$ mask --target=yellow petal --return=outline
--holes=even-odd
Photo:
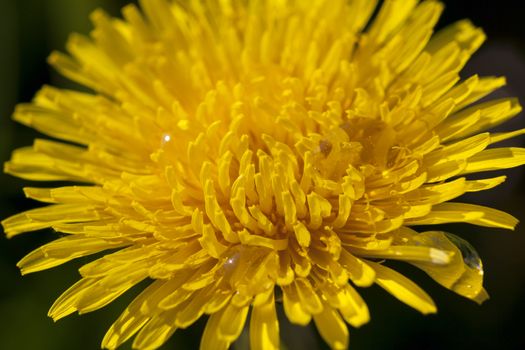
[[[273,292],[271,296],[263,305],[254,306],[252,309],[250,324],[250,348],[253,350],[277,350],[280,348],[279,343],[280,340],[279,335],[279,326],[276,313],[274,297],[273,298]]]
[[[525,134],[525,128],[509,132],[493,133],[490,135],[490,140],[491,144],[500,142]]]
[[[347,349],[348,347],[349,337],[348,328],[337,311],[325,304],[323,308],[323,311],[313,316],[315,324],[321,336],[329,345],[333,349]]]
[[[288,239],[272,239],[265,237],[251,234],[245,229],[238,233],[241,243],[250,246],[256,246],[269,248],[278,251],[287,249],[288,245]]]
[[[209,317],[201,339],[199,350],[228,350],[230,344],[231,343],[224,339],[220,335],[219,328],[221,324],[222,312],[218,312],[213,314]]]
[[[340,262],[349,274],[350,279],[358,286],[362,287],[366,287],[372,285],[375,280],[375,271],[369,266],[360,259],[359,259],[346,250],[342,248],[340,258]]]
[[[310,322],[311,318],[311,314],[305,310],[301,304],[294,285],[282,287],[283,295],[283,304],[285,313],[290,322],[295,324],[302,325],[306,325]]]
[[[489,133],[482,133],[460,141],[447,145],[442,148],[432,152],[425,157],[425,161],[436,165],[440,163],[444,163],[446,161],[466,159],[484,150],[489,145],[490,139]]]
[[[495,90],[500,88],[506,85],[506,79],[503,77],[480,77],[469,95],[466,99],[456,106],[456,110],[460,110],[478,100],[486,96],[491,93]]]
[[[511,147],[507,148],[500,148],[488,149],[468,159],[467,165],[461,173],[462,174],[466,174],[487,171],[492,171],[516,167],[525,164],[525,148],[518,148]]]
[[[438,265],[445,265],[449,263],[454,254],[454,251],[443,250],[432,247],[408,246],[402,245],[404,246],[392,246],[385,250],[370,250],[355,248],[350,249],[353,253],[366,258],[371,258],[388,259],[408,261],[419,262],[417,261],[428,262]]]
[[[181,307],[179,311],[177,311],[174,324],[179,328],[183,329],[188,327],[198,320],[204,313],[205,309],[210,297],[213,293],[217,286],[214,284],[195,292]]]
[[[115,349],[135,334],[148,321],[150,317],[143,314],[140,311],[141,306],[145,300],[149,298],[163,283],[162,281],[156,281],[151,284],[138,296],[133,300],[119,317],[112,325],[105,335],[101,345],[102,348]]]
[[[95,207],[84,204],[58,204],[30,210],[10,217],[1,222],[8,237],[11,237],[24,232],[39,230],[50,227],[56,224],[80,222],[86,222],[100,220],[102,217],[101,213]]]
[[[457,55],[451,63],[452,67],[447,67],[448,65],[441,62],[447,69],[458,70],[462,68],[472,53],[478,49],[485,39],[485,35],[481,29],[474,26],[472,24],[469,20],[461,20],[443,29],[433,36],[433,37],[426,48],[426,50],[435,56],[442,54],[447,54],[447,50],[450,48],[457,48]],[[434,67],[434,72],[437,70],[439,74],[439,68]]]
[[[236,340],[240,334],[244,326],[249,309],[249,306],[239,307],[235,306],[232,302],[223,309],[222,314],[218,328],[219,334],[220,337],[230,343]]]
[[[396,298],[424,314],[435,313],[437,310],[435,305],[430,296],[420,288],[413,282],[399,273],[380,264],[369,261],[366,262],[376,271],[376,283],[386,290]]]
[[[367,305],[363,300],[356,290],[351,286],[347,285],[344,290],[345,303],[339,307],[339,310],[346,322],[357,328],[366,323],[370,320],[370,316],[369,311]]]
[[[417,1],[412,0],[403,2],[387,0],[381,7],[376,19],[373,22],[368,34],[374,42],[379,44],[386,40],[391,33],[406,20],[417,3]]]
[[[77,301],[82,293],[90,288],[93,282],[93,279],[82,279],[78,281],[67,290],[54,302],[49,311],[48,314],[55,321],[56,321],[78,310],[76,306]]]
[[[521,111],[521,107],[517,99],[500,99],[477,104],[464,109],[450,116],[440,128],[453,125],[469,124],[469,126],[460,129],[456,129],[452,136],[448,136],[441,132],[440,135],[444,135],[447,140],[464,138],[489,129],[502,123],[516,115]],[[474,123],[468,123],[469,120]]]
[[[473,192],[482,191],[494,188],[495,187],[502,183],[506,180],[506,176],[498,176],[498,177],[476,180],[469,180],[465,182],[467,192]]]
[[[130,243],[113,242],[102,239],[79,236],[68,236],[54,241],[38,248],[20,260],[17,264],[23,274],[35,272],[54,267],[76,258],[99,252],[104,250],[127,246]]]
[[[174,324],[165,324],[163,318],[159,317],[155,317],[150,319],[138,333],[135,338],[132,346],[134,349],[149,350],[154,350],[160,347],[175,332],[177,328]]]
[[[122,270],[112,271],[115,274],[109,274],[105,277],[101,279],[95,279],[90,288],[83,293],[78,295],[75,306],[80,314],[91,312],[107,305],[131,288],[146,278],[148,275],[147,269],[143,266],[124,266]],[[129,271],[126,273],[123,271]]]
[[[295,284],[297,292],[298,297],[302,305],[306,311],[312,314],[316,314],[322,311],[322,303],[319,297],[311,284],[308,279],[304,278],[299,278],[295,280]]]
[[[481,226],[503,228],[513,230],[519,221],[510,214],[491,208],[477,205],[451,202],[447,202],[433,206],[432,211],[424,217],[406,220],[406,225],[428,225],[457,222],[464,222]]]

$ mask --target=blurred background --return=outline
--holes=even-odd
[[[359,289],[371,309],[372,321],[360,329],[350,329],[350,348],[354,350],[375,349],[525,349],[525,224],[521,224],[515,232],[458,225],[443,228],[465,238],[477,248],[485,266],[485,286],[492,298],[481,307],[442,288],[421,272],[401,264],[395,266],[415,281],[432,295],[440,309],[437,315],[422,316],[376,287]],[[72,85],[47,66],[46,58],[53,49],[63,50],[69,32],[88,33],[91,27],[88,16],[94,8],[101,7],[117,17],[121,7],[130,1],[118,0],[0,0],[0,162],[5,162],[13,149],[31,144],[37,132],[14,123],[9,119],[17,102],[28,102],[43,83],[67,87]],[[35,349],[44,350],[97,349],[107,329],[142,286],[135,288],[104,309],[82,316],[72,315],[55,324],[45,315],[52,302],[78,278],[77,268],[91,259],[87,258],[47,271],[22,277],[15,265],[18,260],[35,248],[56,238],[51,231],[38,231],[9,240],[0,237],[0,339],[0,349],[18,350]],[[490,2],[448,0],[438,28],[460,19],[469,18],[488,33],[488,41],[472,59],[463,73],[466,78],[475,73],[482,75],[505,75],[509,84],[491,97],[517,96],[525,104],[525,29],[519,5],[510,0]],[[508,181],[495,190],[470,196],[463,201],[489,205],[511,213],[525,223],[525,173],[522,168],[507,171]],[[0,219],[39,205],[24,198],[21,189],[30,183],[0,173]],[[308,328],[294,327],[282,321],[281,334],[287,349],[326,349],[313,326]],[[162,349],[197,349],[204,321],[187,330],[178,331]],[[525,118],[523,114],[503,126],[502,131],[525,127]],[[243,334],[235,349],[247,348],[247,335]],[[517,146],[525,146],[525,137],[511,143]],[[130,343],[122,348],[129,349]]]

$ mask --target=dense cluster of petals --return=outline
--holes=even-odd
[[[102,308],[143,280],[151,282],[110,327],[101,345],[112,350],[133,336],[135,349],[159,348],[178,328],[186,328],[205,315],[209,315],[200,348],[225,349],[238,338],[249,318],[251,349],[279,349],[278,301],[290,323],[305,325],[312,320],[325,341],[334,349],[348,348],[348,324],[358,327],[370,320],[367,307],[355,288],[378,284],[395,297],[425,314],[437,311],[432,299],[417,285],[388,266],[388,259],[403,260],[421,269],[441,285],[480,303],[488,296],[482,287],[483,269],[474,249],[460,237],[439,231],[417,232],[411,227],[458,222],[513,230],[518,220],[493,208],[451,201],[465,193],[491,189],[504,181],[505,176],[469,179],[469,174],[514,167],[525,163],[525,149],[496,146],[497,142],[525,133],[521,130],[495,134],[486,131],[516,115],[522,109],[514,98],[473,103],[506,83],[503,78],[473,76],[460,81],[459,72],[484,39],[484,33],[465,19],[432,35],[443,6],[438,1],[386,0],[371,20],[377,2],[369,0],[190,0],[186,1],[142,0],[142,13],[134,4],[123,8],[123,19],[115,19],[98,10],[91,15],[95,28],[89,37],[73,34],[67,44],[68,55],[54,52],[48,60],[61,74],[90,89],[90,93],[44,86],[31,103],[18,105],[13,119],[53,138],[36,140],[33,146],[15,150],[4,171],[31,181],[71,181],[71,186],[24,188],[26,196],[50,205],[17,214],[1,222],[8,237],[50,227],[64,235],[29,254],[18,263],[24,274],[50,268],[79,257],[110,250],[106,254],[80,268],[81,279],[59,297],[48,314],[55,319]]]

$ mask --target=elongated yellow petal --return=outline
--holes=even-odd
[[[462,170],[461,174],[466,174],[487,171],[499,170],[516,167],[525,164],[525,149],[521,148],[498,148],[494,149],[488,149],[474,156],[469,159],[466,167]]]
[[[363,261],[357,258],[346,250],[342,250],[340,260],[341,263],[349,273],[350,279],[358,286],[364,287],[369,286],[373,284],[375,280],[375,271]]]
[[[220,313],[215,313],[209,317],[201,339],[200,346],[200,350],[207,350],[211,349],[224,350],[228,350],[230,343],[224,339],[219,336],[220,335],[219,330],[222,313]]]
[[[140,309],[145,300],[149,298],[163,283],[159,281],[156,281],[149,286],[138,296],[132,301],[116,321],[111,326],[104,337],[102,343],[102,348],[115,349],[131,337],[148,321],[149,317],[141,313]]]
[[[234,342],[240,334],[244,326],[244,325],[249,309],[248,305],[240,308],[236,306],[232,303],[231,303],[225,307],[223,312],[218,330],[221,338],[229,342]]]
[[[276,350],[280,348],[279,343],[279,328],[275,306],[275,301],[273,295],[262,305],[253,307],[250,322],[250,348],[254,350],[261,350],[272,349]]]
[[[306,309],[302,306],[296,291],[294,287],[290,286],[291,287],[283,287],[283,302],[284,310],[288,319],[293,323],[301,325],[305,325],[309,323],[311,319],[311,314],[305,310]]]
[[[133,348],[149,350],[153,350],[159,347],[174,333],[176,329],[176,325],[165,324],[162,319],[158,318],[154,318],[149,320],[138,333],[133,342]]]
[[[437,265],[447,265],[451,260],[455,252],[438,249],[432,247],[406,246],[392,246],[385,250],[370,250],[355,248],[351,249],[353,253],[366,258],[372,258],[389,259],[409,261],[418,262],[418,261],[425,262],[430,262]]]
[[[516,115],[521,111],[521,107],[519,103],[516,99],[501,99],[499,100],[489,101],[472,106],[450,116],[445,122],[445,126],[456,125],[467,123],[470,119],[473,123],[468,123],[469,127],[458,130],[451,134],[449,129],[449,135],[446,139],[457,139],[466,137],[474,134],[478,132],[483,131],[500,124]]]
[[[30,210],[13,216],[1,222],[7,235],[11,237],[24,232],[32,231],[50,227],[56,224],[75,222],[86,222],[99,220],[103,217],[97,209],[91,206],[83,204],[59,204]]]
[[[356,290],[348,284],[344,290],[345,303],[339,308],[340,313],[345,320],[354,327],[359,327],[366,323],[370,320],[370,316],[369,312],[368,307]]]
[[[490,140],[491,144],[500,142],[525,134],[525,129],[520,129],[515,131],[496,133],[492,133],[490,136]]]
[[[389,35],[393,31],[406,19],[417,2],[412,0],[401,3],[400,2],[388,0],[385,5],[383,5],[378,15],[378,17],[373,23],[373,25],[368,34],[379,44],[383,42]]]
[[[432,211],[427,215],[421,218],[407,220],[406,223],[410,225],[421,225],[436,224],[456,222],[465,222],[482,226],[503,228],[513,230],[519,221],[516,218],[509,214],[492,208],[476,205],[461,203],[451,203],[443,203],[433,206]]]
[[[424,314],[433,313],[437,311],[435,304],[432,300],[424,291],[411,281],[397,272],[380,264],[368,261],[367,262],[376,272],[376,283],[400,300],[410,306]]]
[[[477,180],[471,180],[466,182],[467,192],[475,192],[490,189],[497,186],[502,183],[506,180],[506,176],[499,176],[499,177]]]
[[[73,259],[92,254],[108,249],[123,247],[129,244],[116,241],[112,242],[104,239],[84,237],[71,236],[59,239],[38,248],[19,261],[17,265],[21,270],[22,274],[32,273],[53,267],[64,263]]]
[[[332,349],[348,349],[349,335],[348,330],[346,325],[339,314],[333,309],[327,305],[325,305],[321,313],[314,315],[314,321],[319,332],[325,341],[329,344]]]

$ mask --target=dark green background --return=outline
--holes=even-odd
[[[357,330],[351,329],[350,347],[354,350],[365,349],[525,349],[525,301],[525,223],[514,232],[457,225],[445,229],[465,237],[478,249],[485,265],[486,287],[492,298],[481,307],[442,288],[420,272],[400,264],[396,266],[423,287],[434,297],[439,309],[439,314],[423,317],[376,287],[360,290],[369,305],[372,316],[371,323]],[[70,84],[47,67],[45,60],[52,49],[62,49],[68,34],[73,31],[86,33],[91,29],[87,14],[99,6],[116,16],[125,0],[0,0],[0,161],[5,162],[14,148],[30,144],[37,133],[11,121],[10,116],[16,103],[28,101],[43,83],[63,85]],[[88,315],[68,317],[55,324],[45,314],[56,297],[79,277],[76,270],[88,258],[37,274],[21,277],[15,265],[18,260],[31,250],[55,237],[52,232],[40,231],[10,239],[0,238],[0,349],[27,350],[97,349],[106,330],[140,288],[132,290],[110,306]],[[470,62],[465,71],[465,76],[476,73],[483,75],[507,75],[509,85],[492,96],[517,96],[525,103],[525,51],[521,40],[524,36],[522,12],[513,1],[484,2],[480,1],[446,1],[447,8],[439,26],[467,17],[486,30],[489,40]],[[464,200],[493,206],[511,213],[524,221],[525,175],[522,169],[508,170],[509,180],[492,192],[473,195]],[[20,188],[30,183],[1,174],[0,179],[0,219],[38,205],[24,198]],[[325,348],[313,327],[307,328],[293,327],[281,322],[281,333],[289,349],[312,349]],[[203,321],[196,326],[177,333],[162,349],[192,349],[197,348]],[[503,126],[507,130],[525,127],[524,115]],[[246,333],[236,348],[246,348]],[[511,143],[523,147],[524,138]]]

